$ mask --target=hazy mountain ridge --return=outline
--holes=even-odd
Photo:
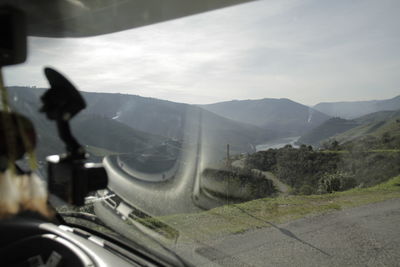
[[[343,143],[355,140],[362,138],[371,137],[377,137],[381,138],[383,135],[400,136],[400,110],[389,112],[386,111],[382,112],[378,112],[361,117],[356,119],[356,121],[364,122],[362,124],[343,133],[337,135],[332,138],[334,138],[341,143]]]
[[[279,99],[266,99],[254,100],[236,100],[205,105],[199,105],[203,108],[220,115],[236,121],[249,123],[265,129],[271,133],[278,137],[295,136],[299,136],[308,131],[318,126],[331,117],[309,107],[285,98]]]
[[[71,129],[81,144],[99,147],[112,151],[123,153],[131,152],[134,150],[143,149],[149,145],[153,145],[163,142],[165,138],[136,130],[129,127],[117,121],[101,116],[87,114],[80,114],[75,118],[71,120]],[[38,138],[37,154],[42,161],[46,155],[65,153],[64,145],[58,136],[55,122],[47,119],[44,114],[39,112],[39,108],[41,107],[40,96],[44,93],[45,89],[37,88],[15,87],[10,87],[9,92],[10,104],[15,110],[31,119],[35,126]]]
[[[298,143],[303,144],[319,145],[322,141],[326,141],[328,139],[336,139],[341,142],[345,142],[371,134],[377,131],[383,131],[384,127],[400,118],[400,109],[395,111],[381,111],[368,114],[352,120],[348,120],[340,118],[332,118],[322,124],[318,127],[303,135],[298,141]]]
[[[302,144],[318,145],[323,140],[327,139],[336,135],[344,132],[360,125],[360,124],[353,120],[348,120],[336,117],[328,120],[309,132],[301,136],[297,142],[297,143]]]
[[[388,120],[399,117],[400,115],[400,106],[398,110],[388,111],[381,111],[368,114],[354,119],[354,121],[358,122],[359,124],[363,124],[375,122],[384,120]]]
[[[117,152],[128,152],[135,148],[142,148],[147,144],[153,144],[169,138],[195,143],[201,141],[205,149],[211,155],[218,157],[226,154],[226,145],[230,144],[233,153],[253,152],[255,145],[271,138],[266,134],[264,130],[253,125],[236,122],[195,106],[191,105],[132,95],[127,95],[108,93],[94,93],[82,92],[88,107],[72,120],[72,130],[83,144],[98,147]],[[11,102],[15,109],[32,119],[37,129],[40,143],[45,143],[46,150],[39,154],[63,152],[63,145],[58,139],[55,128],[55,123],[47,120],[44,115],[38,112],[40,105],[40,97],[46,89],[23,87],[10,87],[9,91]],[[201,129],[201,140],[193,140],[184,136],[196,136]]]
[[[231,120],[193,105],[186,104],[132,95],[113,94],[105,93],[83,93],[89,107],[84,113],[101,115],[121,122],[135,129],[146,132],[180,140],[185,139],[183,135],[188,136],[195,136],[200,126],[202,133],[201,140],[203,144],[213,149],[222,155],[226,153],[226,145],[230,144],[233,151],[238,153],[243,152],[250,152],[254,151],[254,146],[259,143],[272,138],[269,134],[262,129],[256,126]],[[193,140],[190,142],[196,142],[199,140]]]
[[[364,125],[363,131],[354,130],[359,136],[383,125],[385,120],[396,117],[398,113],[390,111],[383,111],[370,114],[351,120],[330,117],[318,111],[288,99],[270,99],[231,101],[198,106],[133,95],[127,95],[115,93],[96,93],[82,92],[89,107],[72,120],[73,130],[83,144],[106,149],[111,151],[128,152],[135,148],[141,149],[147,146],[162,142],[168,138],[183,140],[195,144],[201,141],[204,151],[211,155],[223,156],[226,152],[226,145],[230,144],[232,153],[253,152],[255,145],[278,137],[303,135],[298,143],[317,144],[323,140]],[[11,103],[17,110],[31,118],[38,130],[39,142],[46,143],[45,151],[38,150],[42,154],[63,152],[63,146],[56,133],[55,123],[47,120],[44,115],[38,112],[40,105],[40,96],[45,92],[44,88],[12,87],[9,91]],[[198,139],[188,138],[199,135]],[[246,123],[239,122],[246,119]]]
[[[313,108],[328,115],[335,117],[339,117],[347,119],[353,119],[368,114],[380,111],[389,111],[396,110],[400,109],[400,95],[390,99],[382,100],[360,101],[338,102],[323,102],[316,105]]]

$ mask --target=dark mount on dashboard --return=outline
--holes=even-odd
[[[50,84],[51,88],[45,92],[45,93],[41,98],[43,105],[40,111],[46,113],[48,120],[56,120],[59,135],[62,141],[65,143],[67,152],[67,157],[73,159],[82,159],[86,158],[84,149],[77,141],[72,134],[70,129],[69,120],[86,107],[86,104],[83,98],[75,88],[66,78],[56,71],[50,68],[45,68],[44,72]]]
[[[48,120],[56,120],[59,137],[66,145],[67,154],[61,155],[55,155],[47,157],[48,169],[48,177],[49,191],[71,204],[80,206],[84,204],[84,199],[89,192],[106,188],[108,180],[107,174],[102,164],[88,163],[86,161],[87,156],[84,148],[80,145],[71,132],[69,121],[82,110],[86,107],[86,103],[77,89],[62,75],[56,71],[50,68],[45,68],[45,74],[50,84],[51,88],[45,92],[41,98],[43,105],[40,111],[46,114]]]

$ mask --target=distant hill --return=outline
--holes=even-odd
[[[121,122],[134,129],[183,141],[187,143],[195,144],[201,141],[203,153],[207,153],[208,157],[211,161],[215,158],[220,158],[226,156],[226,145],[230,144],[232,154],[233,153],[253,152],[256,145],[272,138],[269,133],[259,127],[249,124],[234,121],[211,112],[197,106],[151,98],[130,95],[103,93],[82,93],[87,101],[89,107],[83,114],[93,114],[106,117]],[[201,139],[194,139],[199,134],[201,134]]]
[[[388,120],[396,118],[400,116],[400,107],[398,110],[388,111],[381,111],[368,114],[354,119],[354,121],[355,121],[360,124],[365,124],[377,122],[385,120]]]
[[[391,99],[383,100],[362,101],[344,102],[326,102],[317,104],[313,108],[328,115],[335,117],[339,117],[347,119],[352,119],[368,114],[380,111],[389,111],[396,110],[400,109],[400,95]]]
[[[79,142],[83,145],[102,148],[114,152],[125,153],[144,149],[149,146],[161,143],[167,138],[146,133],[133,129],[117,121],[105,117],[87,114],[80,114],[71,121],[72,126],[72,131],[76,136]],[[9,91],[10,98],[13,109],[26,116],[34,123],[37,132],[38,140],[37,153],[40,160],[44,160],[47,155],[63,153],[65,152],[64,144],[59,139],[54,122],[47,120],[44,114],[40,113],[39,109],[41,105],[40,100],[40,95],[44,94],[44,89],[37,89],[21,87],[11,87]]]
[[[345,142],[364,136],[368,135],[383,129],[382,127],[400,118],[400,110],[395,111],[383,111],[371,113],[352,120],[348,120],[340,118],[332,118],[322,124],[316,128],[306,133],[299,139],[297,143],[302,144],[318,145],[322,142],[330,138],[333,138],[341,142]]]
[[[265,129],[277,137],[298,136],[318,126],[330,117],[314,109],[287,99],[269,99],[254,100],[237,100],[205,105],[201,105],[201,107],[222,116],[236,121],[248,123]]]
[[[172,138],[187,143],[188,147],[193,146],[200,142],[202,146],[202,153],[207,153],[210,160],[221,158],[226,154],[226,145],[230,144],[232,153],[253,152],[255,145],[272,138],[264,130],[253,125],[237,122],[220,116],[196,106],[137,96],[108,93],[92,93],[82,92],[89,107],[72,120],[72,129],[82,144],[101,149],[117,152],[129,152],[134,148],[141,149],[146,146],[161,142],[167,138]],[[49,122],[38,110],[40,106],[40,97],[45,89],[22,87],[10,87],[9,91],[11,102],[15,109],[32,119],[37,129],[40,143],[44,145],[40,150],[40,154],[59,153],[63,151],[63,147],[58,138],[53,122]]]
[[[355,119],[360,125],[333,137],[341,143],[343,143],[366,137],[366,136],[381,137],[383,134],[388,133],[393,136],[400,136],[400,110],[395,111],[386,112],[378,112],[371,114]]]
[[[303,135],[296,143],[302,144],[319,145],[321,141],[329,138],[353,128],[359,126],[360,124],[353,120],[348,120],[335,117],[330,119],[323,123],[319,126]]]

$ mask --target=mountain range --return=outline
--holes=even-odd
[[[127,153],[134,150],[144,149],[150,145],[154,145],[163,142],[166,138],[137,130],[131,128],[117,121],[102,116],[91,114],[79,114],[77,117],[71,120],[71,131],[82,145],[100,148],[107,150],[111,152]],[[37,151],[38,158],[43,161],[46,156],[53,154],[60,154],[65,152],[64,145],[59,138],[56,127],[56,123],[47,119],[45,115],[39,112],[41,106],[40,97],[46,89],[21,87],[10,87],[9,92],[10,104],[13,109],[29,118],[33,123],[36,129],[38,142]]]
[[[330,117],[314,109],[288,99],[274,99],[264,98],[266,99],[254,100],[237,100],[205,105],[201,105],[201,107],[224,117],[241,122],[246,122],[262,128],[277,137],[300,136],[306,132],[311,130],[330,118]]]
[[[391,99],[382,100],[344,102],[320,103],[313,107],[309,107],[295,102],[288,99],[272,99],[248,100],[237,100],[205,105],[201,105],[201,107],[220,115],[241,122],[247,122],[262,128],[278,138],[301,136],[297,143],[304,144],[319,145],[321,141],[325,140],[354,128],[373,123],[382,123],[396,114],[396,110],[400,109],[400,95]],[[343,116],[336,116],[335,112]]]
[[[334,138],[341,143],[345,143],[356,139],[368,136],[382,137],[386,134],[393,136],[400,136],[400,109],[395,111],[385,111],[377,112],[360,117],[354,120],[360,125],[351,129],[340,134],[334,136]],[[399,145],[396,146],[399,148]]]
[[[115,153],[127,153],[148,148],[164,142],[170,138],[186,144],[186,147],[193,147],[201,144],[201,153],[205,153],[210,160],[222,159],[226,154],[226,145],[230,145],[232,153],[246,153],[255,151],[255,146],[276,138],[302,136],[301,141],[305,143],[315,144],[324,139],[364,124],[368,121],[375,120],[381,121],[392,113],[383,112],[366,116],[351,120],[340,118],[333,118],[320,111],[327,107],[335,107],[344,103],[321,103],[312,108],[287,99],[236,100],[205,105],[192,105],[133,95],[128,95],[116,93],[97,93],[81,92],[89,107],[72,119],[72,129],[81,143],[97,151],[109,151]],[[45,144],[37,149],[40,159],[46,155],[63,152],[64,148],[58,137],[55,127],[55,123],[47,120],[44,115],[38,112],[41,105],[40,97],[46,89],[41,88],[19,87],[9,87],[10,102],[15,110],[29,117],[33,122],[38,132],[39,144]],[[357,102],[346,102],[345,105],[354,105],[358,107],[350,116],[360,113],[361,105],[373,105],[375,109],[400,109],[399,96],[388,100]]]
[[[263,129],[253,125],[230,120],[196,106],[156,99],[130,95],[107,93],[95,93],[81,92],[87,103],[87,108],[71,120],[72,130],[82,144],[93,147],[120,153],[126,153],[144,149],[169,139],[173,139],[187,143],[187,147],[194,147],[198,142],[202,144],[203,153],[208,153],[210,160],[216,160],[222,158],[226,153],[226,147],[229,143],[233,153],[253,152],[257,144],[273,138]],[[45,155],[63,152],[63,146],[58,137],[55,127],[55,123],[47,120],[43,114],[39,113],[40,104],[40,97],[46,89],[23,87],[9,87],[10,102],[14,109],[30,118],[37,129],[39,142],[38,150],[39,158],[43,159]]]
[[[398,131],[397,122],[400,118],[400,109],[393,111],[380,111],[372,113],[350,120],[343,119],[337,117],[329,119],[319,126],[304,135],[296,142],[300,144],[309,144],[317,146],[328,139],[335,139],[341,143],[350,141],[357,138],[379,133],[383,133],[387,130],[394,130]]]
[[[400,95],[393,98],[384,100],[359,101],[339,102],[325,102],[317,104],[313,108],[330,116],[335,117],[340,117],[346,119],[353,119],[367,114],[376,112],[381,111],[385,111],[396,110],[400,108]]]

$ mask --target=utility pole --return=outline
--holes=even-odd
[[[226,166],[229,167],[230,167],[230,146],[231,145],[227,144],[227,151],[226,162]]]

